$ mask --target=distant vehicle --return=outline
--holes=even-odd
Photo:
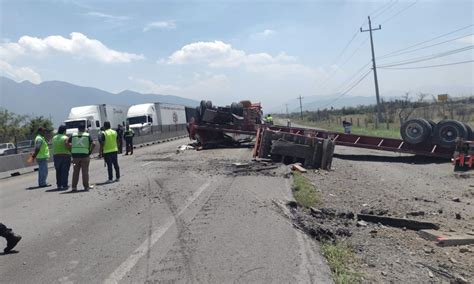
[[[162,103],[146,103],[144,104],[133,105],[128,109],[127,120],[127,124],[133,129],[138,129],[142,133],[150,133],[152,126],[166,126],[171,125],[186,124],[186,118],[185,107],[181,105]]]
[[[25,140],[17,143],[17,148],[19,153],[22,153],[29,152],[32,147],[34,147],[34,140]]]
[[[109,105],[103,104],[97,104],[99,105],[94,105],[75,107],[71,109],[68,118],[64,122],[67,128],[66,133],[68,136],[78,132],[78,127],[82,125],[93,135],[97,133],[105,121],[109,121],[113,129],[119,124],[124,126],[126,121],[127,115],[128,107],[124,106]]]
[[[11,154],[11,151],[16,148],[15,147],[13,143],[1,143],[0,146],[0,156],[2,156],[6,155]]]

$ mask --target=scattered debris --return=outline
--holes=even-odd
[[[425,214],[425,212],[423,211],[411,211],[413,212],[409,212],[405,215],[410,216],[424,216]]]
[[[365,227],[369,224],[368,223],[362,220],[361,220],[357,222],[357,226],[360,227]]]
[[[240,169],[234,170],[233,173],[248,172],[254,171],[256,172],[261,171],[275,169],[279,167],[276,165],[272,165],[274,166],[259,167],[255,167]]]
[[[250,163],[242,163],[238,162],[236,163],[232,163],[232,165],[238,168],[249,167],[250,165]]]
[[[419,232],[420,236],[428,240],[436,241],[439,246],[450,246],[463,245],[474,244],[474,237],[467,234],[461,234],[453,232],[449,232],[433,230],[427,229],[429,230],[420,230]]]
[[[190,145],[181,145],[180,147],[179,145],[177,152],[175,153],[180,153],[185,151],[186,150],[191,150],[196,148]]]
[[[428,229],[439,229],[439,226],[433,223],[414,220],[398,218],[390,217],[380,216],[365,214],[358,214],[357,216],[358,220],[362,220],[374,223],[378,223],[389,226],[409,229],[413,230]]]
[[[300,163],[296,163],[298,164],[293,164],[292,166],[292,170],[296,170],[302,173],[306,173],[307,171],[306,169],[302,167]]]
[[[461,214],[460,213],[456,213],[455,216],[456,219],[458,220],[462,219]]]
[[[460,198],[458,197],[456,197],[451,199],[453,200],[451,201],[456,202],[460,202]]]

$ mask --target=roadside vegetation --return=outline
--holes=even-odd
[[[0,108],[0,143],[10,142],[15,144],[15,140],[17,141],[29,139],[33,139],[36,133],[37,129],[41,126],[49,132],[53,131],[53,124],[51,120],[41,116],[37,117],[32,117],[24,115],[18,115],[9,111],[5,109]]]
[[[308,178],[304,177],[301,173],[297,172],[293,172],[293,184],[292,189],[294,197],[299,206],[301,206],[305,208],[309,208],[314,206],[320,203],[320,197],[315,187]]]
[[[334,243],[326,242],[321,245],[323,254],[327,260],[329,266],[333,274],[334,281],[338,284],[355,283],[362,283],[362,274],[357,272],[352,271],[349,267],[351,263],[355,262],[355,257],[351,247],[347,243],[343,242],[338,242]]]

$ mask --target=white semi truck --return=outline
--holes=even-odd
[[[119,124],[124,126],[126,122],[128,107],[123,106],[99,104],[97,105],[81,106],[72,108],[68,117],[64,122],[67,129],[65,134],[71,135],[77,133],[79,125],[84,125],[87,130],[92,134],[96,134],[105,121],[109,121],[112,128],[116,128]]]
[[[185,124],[186,120],[185,107],[181,105],[162,103],[147,103],[134,105],[129,108],[127,116],[127,122],[131,129],[138,129],[142,133],[146,133],[150,132],[153,126],[163,126]]]

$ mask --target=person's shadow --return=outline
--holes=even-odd
[[[1,256],[12,254],[16,254],[20,252],[16,250],[11,250],[11,251],[7,253],[3,252],[0,252],[0,256]]]

